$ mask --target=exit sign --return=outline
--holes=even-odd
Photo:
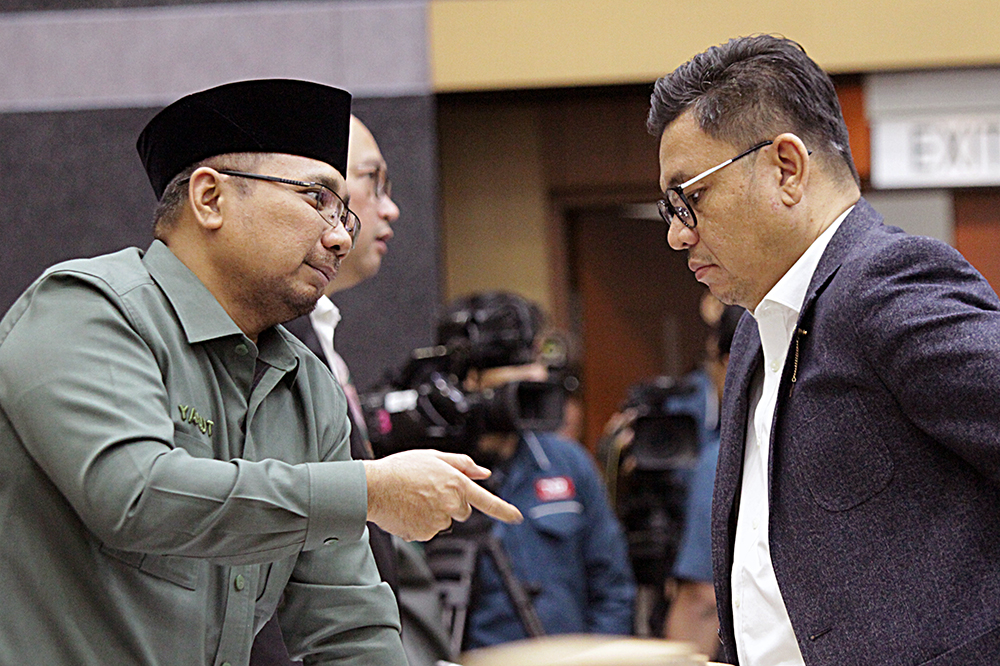
[[[879,189],[906,188],[988,186],[1000,185],[1000,112],[992,113],[901,116],[877,120],[872,123],[872,184]]]

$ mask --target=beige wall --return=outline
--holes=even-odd
[[[445,269],[445,297],[449,299],[476,291],[495,289],[512,290],[540,303],[546,310],[551,306],[547,277],[550,271],[544,219],[548,198],[541,152],[538,111],[533,105],[515,107],[490,104],[463,105],[459,113],[443,104],[440,110],[440,132],[443,246]]]
[[[565,211],[654,200],[658,194],[656,140],[644,131],[649,92],[642,86],[598,91],[572,91],[531,94],[446,95],[439,97],[439,141],[441,156],[442,229],[444,290],[446,299],[483,289],[512,289],[540,303],[559,325],[566,325],[568,277]]]
[[[737,36],[762,32],[779,33],[799,41],[819,64],[833,73],[1000,64],[1000,4],[995,0],[818,0],[791,3],[786,0],[701,0],[696,3],[660,0],[430,0],[428,23],[432,79],[436,91],[457,91],[650,82],[707,47]]]

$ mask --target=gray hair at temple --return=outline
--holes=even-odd
[[[856,184],[861,185],[851,154],[847,129],[832,80],[805,52],[799,44],[791,40],[771,35],[756,35],[732,39],[723,45],[710,47],[656,82],[646,126],[651,134],[660,138],[667,126],[691,107],[701,129],[710,136],[743,148],[771,139],[784,132],[795,133],[816,156],[836,173],[845,165]]]
[[[188,166],[171,179],[166,186],[154,212],[153,237],[159,240],[164,240],[166,232],[172,228],[181,214],[181,209],[186,205],[188,197],[188,185],[190,177],[199,167],[206,166],[217,169],[232,169],[238,171],[253,172],[259,164],[272,155],[265,153],[234,153],[211,157]],[[236,178],[234,185],[236,192],[241,196],[247,195],[251,190],[253,183]]]

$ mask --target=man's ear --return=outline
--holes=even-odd
[[[222,206],[223,194],[221,186],[222,176],[215,170],[209,167],[200,167],[191,174],[189,182],[189,200],[195,219],[202,228],[209,231],[218,230],[223,224]]]
[[[773,145],[773,158],[780,171],[780,179],[779,186],[783,203],[790,206],[798,204],[804,194],[810,171],[810,163],[809,152],[805,145],[799,137],[791,133],[784,133],[775,138]]]

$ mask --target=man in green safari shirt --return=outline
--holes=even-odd
[[[0,600],[0,664],[236,666],[247,663],[254,634],[276,611],[292,656],[317,664],[404,664],[395,599],[376,571],[367,539],[366,519],[407,539],[425,539],[470,514],[472,505],[503,520],[520,521],[519,512],[473,483],[489,474],[464,456],[415,450],[375,461],[350,461],[345,396],[324,364],[278,324],[310,311],[349,250],[361,224],[344,201],[350,94],[303,80],[257,80],[227,84],[182,98],[153,117],[138,139],[140,155],[158,200],[152,246],[54,265],[32,284],[0,321]]]

